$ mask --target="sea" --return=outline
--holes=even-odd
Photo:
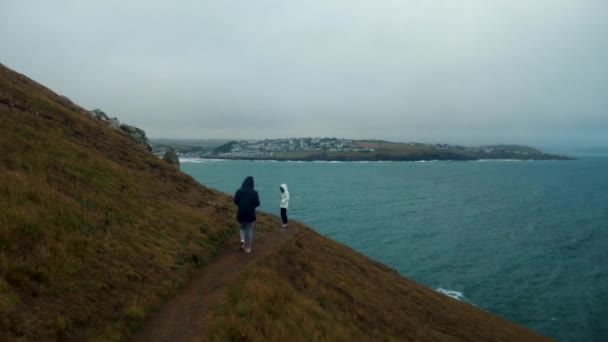
[[[279,215],[280,183],[287,183],[290,192],[289,217],[307,224],[319,232],[395,269],[404,275],[445,294],[525,326],[560,341],[608,341],[608,157],[584,157],[570,161],[509,161],[505,160],[398,162],[322,162],[236,161],[201,159],[182,159],[181,169],[205,185],[233,195],[246,176],[253,176],[261,199],[261,210]]]

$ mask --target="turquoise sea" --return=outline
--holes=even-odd
[[[233,194],[247,175],[253,176],[261,198],[262,210],[279,215],[279,185],[287,182],[291,196],[289,216],[313,227],[319,232],[394,268],[404,275],[435,289],[562,341],[608,341],[608,158],[599,157],[568,161],[391,162],[364,162],[360,163],[182,160],[182,169],[203,184]]]

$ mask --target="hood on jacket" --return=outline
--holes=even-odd
[[[242,184],[241,188],[244,189],[254,189],[254,180],[252,176],[247,176],[249,177],[246,177]]]
[[[288,193],[288,191],[287,184],[281,184],[280,187],[285,191],[283,192]]]

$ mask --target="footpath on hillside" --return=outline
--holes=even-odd
[[[293,235],[301,228],[297,222],[290,222],[290,226],[286,228],[277,228],[271,231],[255,233],[252,253],[246,253],[239,251],[237,238],[233,239],[226,243],[215,259],[201,269],[177,295],[166,303],[156,314],[145,322],[139,332],[132,337],[131,341],[199,341],[206,334],[213,317],[213,309],[227,299],[228,291],[237,281],[240,273],[244,267],[272,252],[282,242]],[[239,233],[235,228],[235,238]]]

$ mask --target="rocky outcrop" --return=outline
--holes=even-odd
[[[92,116],[105,123],[109,126],[119,131],[124,133],[133,141],[137,143],[146,147],[150,151],[152,151],[151,145],[150,145],[147,137],[145,131],[137,127],[125,124],[120,124],[120,121],[116,117],[110,118],[105,112],[100,109],[95,109],[89,112]]]
[[[153,151],[150,145],[147,137],[145,131],[137,127],[125,124],[120,124],[120,130],[126,134],[131,140],[137,143],[146,147],[149,151]]]
[[[106,123],[111,127],[115,129],[120,129],[120,124],[119,120],[115,117],[111,118],[103,111],[99,109],[95,109],[90,112],[92,116]]]
[[[180,167],[180,163],[179,158],[176,153],[172,148],[169,148],[165,153],[162,159],[170,164],[175,166],[178,168]]]
[[[112,128],[116,129],[120,129],[120,123],[118,119],[116,118],[112,118],[109,120],[109,124]]]
[[[91,111],[91,115],[102,121],[109,121],[110,119],[107,114],[103,111],[99,109],[95,109]]]

